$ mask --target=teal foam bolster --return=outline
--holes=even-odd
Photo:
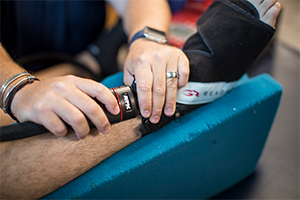
[[[103,79],[101,83],[104,85],[109,88],[115,87],[123,85],[123,72],[118,72]]]
[[[261,154],[276,113],[281,98],[282,88],[273,78],[265,74],[251,79],[240,85],[221,98],[194,111],[182,117],[180,123],[172,122],[161,129],[140,139],[107,159],[76,179],[45,197],[45,199],[128,199],[132,198],[141,199],[192,198],[203,199],[208,198],[236,184],[253,172]]]

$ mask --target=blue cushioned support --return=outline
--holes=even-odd
[[[45,197],[47,199],[100,199],[119,198],[123,199],[136,198],[140,199],[153,198],[208,198],[222,191],[239,182],[253,172],[263,149],[281,98],[282,88],[277,82],[268,75],[261,75],[247,81],[230,92],[223,97],[192,112],[182,117],[180,123],[172,122],[158,131],[144,137],[122,150],[118,152],[81,176],[63,187]],[[103,81],[110,87],[118,81],[110,79]],[[122,74],[117,74],[114,78],[120,78]]]
[[[123,85],[123,72],[119,72],[117,73],[116,73],[107,77],[108,78],[103,79],[101,83],[105,85],[105,86],[109,88],[114,87],[120,86]]]

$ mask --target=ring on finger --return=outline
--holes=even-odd
[[[171,72],[167,72],[166,77],[167,75],[167,79],[170,78],[179,78],[179,76],[178,72],[174,71],[169,71]]]

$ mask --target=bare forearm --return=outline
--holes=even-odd
[[[147,26],[166,32],[168,32],[170,20],[171,20],[171,12],[167,1],[163,0],[129,0],[127,4],[127,9],[124,18],[125,28],[129,35],[129,40],[137,32],[141,30],[146,26]]]
[[[76,139],[75,133],[70,133],[65,137],[58,138],[49,133],[17,141],[0,143],[0,161],[1,165],[0,178],[1,193],[0,198],[39,198],[53,191],[77,177],[96,165],[108,157],[135,141],[141,137],[141,133],[136,129],[140,123],[140,119],[137,118],[113,125],[110,133],[106,135],[101,133],[95,129],[83,140]]]
[[[2,86],[9,78],[18,73],[26,71],[11,59],[11,58],[7,53],[3,47],[1,43],[0,44],[0,86]]]

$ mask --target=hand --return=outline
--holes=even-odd
[[[185,86],[188,81],[189,75],[189,62],[185,54],[178,48],[162,44],[160,44],[141,38],[136,40],[131,44],[129,52],[124,65],[124,83],[130,85],[133,80],[133,75],[135,75],[139,105],[142,116],[146,118],[150,117],[150,121],[155,124],[159,122],[162,111],[164,106],[164,112],[167,116],[171,116],[175,113],[177,88]],[[172,71],[177,71],[179,74],[179,79],[175,78],[166,79],[166,73]]]
[[[119,108],[113,94],[103,85],[94,81],[69,75],[70,76],[57,77],[35,82],[26,86],[16,93],[11,105],[11,109],[20,122],[31,121],[42,125],[55,135],[58,136],[65,136],[68,132],[65,122],[73,128],[78,139],[84,138],[90,131],[86,117],[88,117],[98,130],[104,133],[110,132],[110,124],[106,116],[100,106],[91,98],[97,98],[100,102],[104,104],[108,111],[114,114],[119,114]]]

